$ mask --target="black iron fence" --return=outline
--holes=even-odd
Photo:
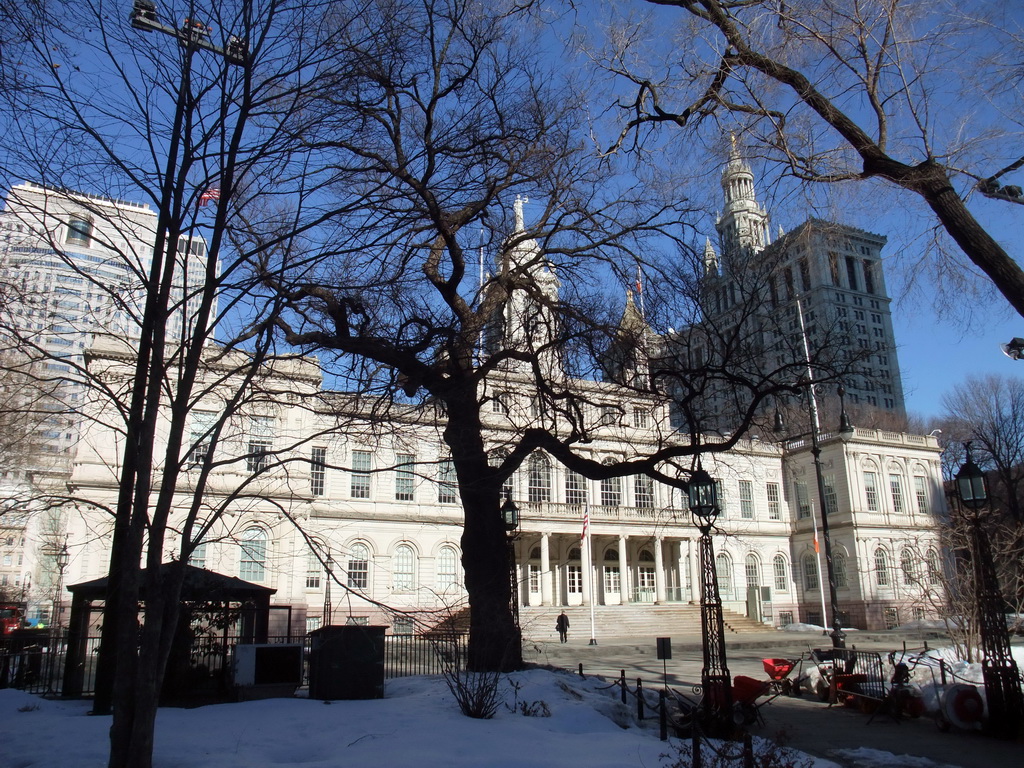
[[[62,695],[67,652],[66,631],[20,630],[13,635],[0,639],[0,688],[11,687],[34,693],[57,696]],[[448,666],[465,667],[468,639],[465,634],[448,633],[440,635],[387,635],[384,646],[384,674],[387,679],[415,675],[442,674]],[[232,650],[238,643],[238,637],[220,635],[195,637],[187,658],[172,659],[171,664],[180,666],[166,677],[179,687],[184,680],[193,691],[213,695],[230,691]],[[81,696],[88,697],[94,695],[96,668],[100,638],[96,636],[86,639],[85,652],[79,661],[82,685]],[[309,674],[310,639],[308,635],[292,636],[269,637],[268,644],[291,643],[303,645],[303,685],[308,684]]]

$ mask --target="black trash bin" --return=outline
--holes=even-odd
[[[363,699],[384,698],[384,642],[386,626],[339,625],[322,627],[310,633],[311,643],[309,665],[309,698],[326,700],[345,699]]]

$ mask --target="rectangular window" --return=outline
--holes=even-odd
[[[567,470],[565,484],[566,503],[570,505],[584,506],[587,502],[587,496],[586,481],[582,476],[575,472]]]
[[[899,626],[899,609],[895,607],[887,607],[883,609],[883,616],[885,629],[889,630],[894,629]]]
[[[609,405],[601,406],[600,424],[606,426],[616,425],[617,420],[617,409],[613,406]]]
[[[604,566],[604,590],[606,595],[618,595],[621,590],[621,580],[619,566]]]
[[[779,625],[783,627],[794,624],[794,618],[793,611],[789,610],[787,611],[779,611]]]
[[[306,589],[313,590],[319,590],[321,586],[323,566],[317,554],[312,551],[308,553],[307,560]]]
[[[441,460],[438,466],[437,489],[438,487],[438,503],[453,504],[457,502],[456,487],[456,475],[453,462],[449,459]]]
[[[877,473],[864,471],[864,483],[867,506],[868,511],[879,511]]]
[[[807,483],[797,482],[795,487],[798,507],[798,519],[806,519],[810,517],[811,513],[811,508],[808,493]]]
[[[190,416],[190,439],[191,449],[187,459],[188,467],[199,467],[203,465],[209,456],[211,448],[211,433],[217,423],[217,412],[197,411],[192,412]]]
[[[635,500],[636,507],[640,508],[649,509],[654,507],[654,488],[653,479],[645,475],[636,475],[634,484]]]
[[[371,452],[355,450],[352,453],[352,460],[350,490],[350,497],[370,499],[370,490],[371,486],[370,473],[372,466]]]
[[[835,484],[835,479],[834,475],[827,475],[823,477],[825,513],[830,515],[835,514],[838,510],[838,502]]]
[[[326,454],[327,450],[326,447],[312,447],[311,451],[310,474],[310,491],[312,496],[322,496],[325,492]]]
[[[539,594],[541,591],[541,569],[540,565],[534,564],[530,564],[528,568],[529,592]]]
[[[901,514],[905,512],[904,492],[902,480],[902,476],[898,474],[890,474],[889,479],[894,513]]]
[[[254,416],[251,420],[249,441],[248,445],[247,468],[248,472],[255,473],[265,470],[270,464],[270,455],[272,451],[274,431],[274,417]]]
[[[857,277],[856,262],[857,260],[852,257],[848,256],[845,258],[847,273],[847,277],[850,289],[854,290],[858,290],[859,288]]]
[[[582,574],[582,567],[578,565],[569,565],[567,568],[567,590],[569,594],[582,594],[583,589]]]
[[[865,291],[870,294],[876,293],[873,264],[870,260],[864,260],[862,262],[865,280]]]
[[[649,414],[646,409],[637,407],[633,409],[633,426],[639,428],[644,428],[648,427],[649,421]]]
[[[395,499],[401,501],[414,501],[414,490],[415,476],[414,472],[415,460],[415,454],[397,454],[395,477]]]
[[[766,484],[766,491],[768,503],[768,516],[770,520],[781,520],[781,505],[780,488],[778,483],[770,482]]]
[[[394,617],[392,628],[392,634],[399,636],[410,636],[414,635],[415,623],[411,617],[404,616]]]
[[[831,280],[833,285],[840,286],[839,255],[834,252],[829,252],[829,263]]]
[[[818,566],[815,557],[805,557],[803,561],[804,577],[804,588],[808,591],[814,591],[819,589]]]
[[[811,290],[811,281],[810,277],[809,264],[807,258],[801,258],[799,262],[799,269],[801,280],[802,290],[805,292]]]
[[[927,514],[929,510],[926,478],[922,476],[915,476],[914,479],[915,492],[918,511],[923,514]]]
[[[754,514],[753,486],[752,481],[746,480],[739,480],[739,493],[741,518],[746,519],[754,519]]]

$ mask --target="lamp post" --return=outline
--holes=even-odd
[[[809,436],[811,440],[811,452],[813,460],[821,519],[822,537],[828,587],[832,630],[830,634],[833,648],[845,648],[845,634],[842,630],[842,623],[839,607],[828,510],[825,502],[826,494],[820,457],[821,453],[818,412],[813,387],[813,380],[809,380],[807,384],[808,407],[811,420],[811,430],[804,435],[795,435],[790,438]],[[845,388],[840,384],[836,390],[840,400],[840,434],[847,435],[854,431],[845,407]],[[784,431],[785,427],[781,412],[775,411],[775,431],[780,432]]]
[[[66,541],[62,546],[55,554],[55,561],[57,568],[57,580],[53,604],[53,624],[55,628],[59,630],[61,622],[60,619],[60,609],[64,578],[65,572],[69,563],[69,553]]]
[[[980,510],[989,503],[985,474],[971,457],[970,442],[965,443],[966,459],[955,478],[956,494],[962,509],[970,510],[970,517],[964,516],[970,527],[970,547],[975,590],[975,599],[983,655],[982,668],[989,715],[986,728],[990,734],[1006,738],[1016,737],[1024,724],[1024,700],[1018,668],[1011,654],[1009,636],[1005,616],[1005,602],[1001,593],[989,543],[982,531]]]
[[[515,626],[519,628],[518,579],[516,567],[515,542],[518,537],[518,532],[520,521],[520,512],[518,507],[512,499],[510,493],[506,493],[506,497],[500,509],[502,520],[506,533],[508,549],[508,555],[510,586],[510,605]]]
[[[702,467],[698,458],[698,468],[692,472],[688,487],[689,507],[700,533],[699,547],[702,637],[702,660],[701,684],[704,692],[702,705],[705,724],[709,727],[731,720],[732,701],[731,678],[727,663],[724,639],[725,634],[722,604],[715,565],[715,558],[711,530],[720,511],[715,480]]]

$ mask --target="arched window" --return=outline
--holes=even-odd
[[[551,465],[547,456],[542,453],[535,453],[530,456],[528,467],[528,501],[533,502],[551,502]]]
[[[940,568],[937,550],[931,549],[927,552],[926,559],[926,565],[929,585],[934,585],[940,582],[941,569]]]
[[[604,558],[606,562],[613,562],[618,563],[619,559],[618,549],[610,548],[606,550]]]
[[[773,570],[775,591],[780,592],[788,592],[788,587],[789,583],[787,561],[784,555],[778,554],[773,557]]]
[[[806,591],[818,590],[820,586],[817,559],[815,555],[808,553],[802,559],[804,583],[804,587]]]
[[[267,553],[267,535],[261,528],[253,527],[245,530],[241,538],[241,545],[239,577],[247,581],[262,582],[265,578],[265,568]]]
[[[890,586],[890,580],[887,555],[884,549],[879,548],[875,550],[874,556],[875,574],[876,584],[879,586]]]
[[[846,558],[844,554],[836,552],[833,556],[833,571],[837,588],[848,588],[848,582]]]
[[[369,552],[368,547],[362,543],[356,543],[350,548],[347,566],[347,586],[353,589],[365,590],[368,588]]]
[[[571,561],[579,561],[581,558],[581,551],[579,547],[574,547],[569,550],[568,555],[568,559]]]
[[[747,587],[761,587],[761,573],[760,562],[755,554],[750,553],[745,557],[744,566]]]
[[[911,585],[917,582],[916,566],[912,552],[908,549],[903,549],[900,557],[902,577],[904,585]]]
[[[733,590],[732,567],[731,559],[728,554],[723,553],[716,554],[715,565],[720,595],[724,598],[728,598],[732,596]]]
[[[457,588],[459,583],[458,576],[458,555],[454,547],[448,546],[442,546],[438,553],[437,561],[437,586],[439,591],[443,593],[448,590]]]
[[[416,578],[416,558],[414,550],[411,546],[403,544],[398,546],[393,557],[393,568],[394,590],[398,592],[410,592],[414,590]]]

